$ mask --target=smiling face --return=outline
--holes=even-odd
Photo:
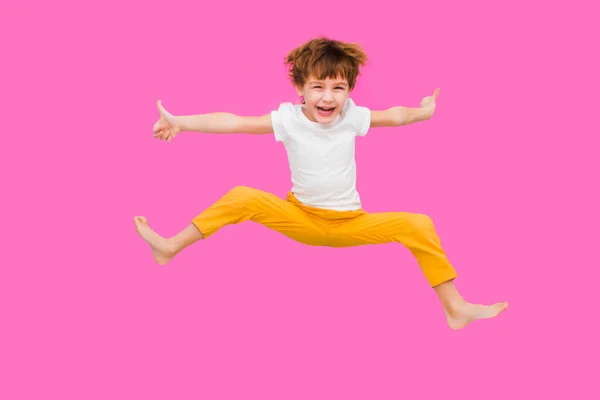
[[[342,110],[350,93],[348,81],[340,77],[333,79],[329,78],[319,79],[310,74],[303,87],[298,88],[298,94],[304,98],[305,104],[303,110],[304,113],[309,120],[322,124],[327,124],[332,123]]]
[[[354,88],[360,71],[360,67],[365,64],[367,57],[361,45],[354,43],[344,42],[321,37],[306,42],[289,52],[285,59],[285,63],[290,67],[289,76],[299,95],[304,98],[303,114],[311,121],[322,124],[328,124],[334,121],[342,111],[351,92]]]

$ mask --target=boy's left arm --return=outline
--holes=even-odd
[[[394,107],[384,110],[372,110],[370,127],[380,127],[401,126],[430,119],[435,111],[436,101],[440,89],[436,89],[433,94],[422,99],[419,108],[413,108],[400,106]]]

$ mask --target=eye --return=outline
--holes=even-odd
[[[320,86],[315,86],[312,88],[319,89],[322,87]]]
[[[336,89],[344,90],[344,88],[342,87],[336,87]]]

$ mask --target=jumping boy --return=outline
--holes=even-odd
[[[439,90],[422,100],[419,108],[395,107],[384,110],[370,110],[356,105],[349,96],[355,86],[360,67],[366,63],[367,57],[360,45],[317,37],[290,51],[286,58],[291,80],[302,100],[301,104],[281,103],[278,109],[261,116],[240,116],[224,112],[185,116],[174,116],[164,109],[160,100],[157,104],[160,116],[153,129],[154,137],[169,142],[181,131],[216,133],[274,134],[275,140],[283,144],[287,152],[293,186],[285,199],[254,188],[237,186],[192,220],[189,226],[171,238],[162,237],[150,228],[146,219],[141,216],[133,217],[137,232],[150,246],[156,262],[164,266],[177,254],[196,241],[207,238],[225,226],[250,220],[263,225],[301,243],[313,246],[344,247],[395,242],[403,244],[414,255],[428,282],[440,299],[450,328],[460,329],[475,320],[495,317],[509,306],[507,302],[485,305],[472,304],[465,301],[454,286],[456,272],[445,255],[431,219],[427,215],[403,212],[369,213],[363,210],[356,188],[355,137],[366,135],[370,128],[405,125],[430,119],[433,115]]]

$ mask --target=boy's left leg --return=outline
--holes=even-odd
[[[444,308],[449,326],[453,329],[458,329],[462,328],[474,320],[494,317],[507,308],[508,304],[504,302],[488,306],[468,303],[461,297],[454,284],[457,273],[449,261],[443,249],[432,220],[427,215],[404,212],[370,213],[365,212],[343,223],[336,224],[329,232],[335,242],[331,243],[336,247],[344,247],[395,242],[403,244],[415,257],[431,287],[435,290]]]
[[[403,244],[415,257],[431,287],[434,287],[457,277],[457,273],[446,256],[434,227],[432,220],[427,215],[403,212],[370,213],[362,212],[357,216],[336,225],[329,231],[334,247],[346,247],[373,244],[381,244],[394,242]]]

